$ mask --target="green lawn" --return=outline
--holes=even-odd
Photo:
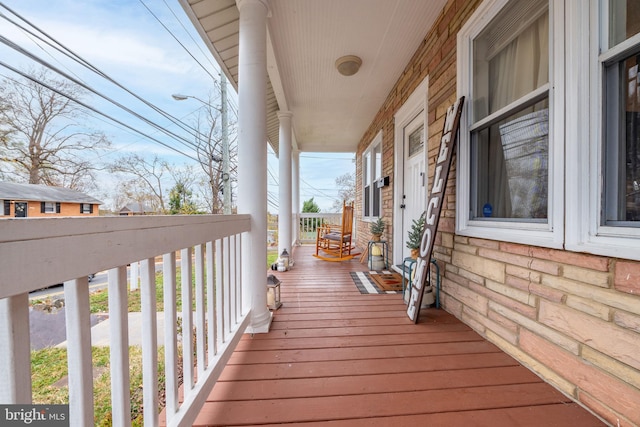
[[[48,348],[31,352],[32,369],[33,404],[68,404],[68,385],[66,380],[68,372],[66,348]],[[109,347],[92,347],[92,355],[94,370],[94,416],[95,426],[102,427],[107,427],[112,425],[111,413],[112,409],[111,404]],[[140,347],[133,346],[129,348],[130,364],[130,385],[132,426],[143,426],[142,400],[142,352]],[[164,389],[164,348],[160,347],[158,351],[159,382],[160,394]]]

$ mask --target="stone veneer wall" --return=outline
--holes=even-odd
[[[640,427],[640,263],[632,261],[455,235],[455,160],[449,179],[434,252],[443,273],[443,307],[558,388],[614,425]],[[389,95],[358,147],[356,174],[357,178],[356,217],[362,218],[361,176],[362,172],[361,155],[379,131],[383,131],[383,174],[394,180],[394,115],[424,78],[429,75],[429,168],[428,175],[431,180],[446,110],[456,99],[456,54],[457,32],[481,1],[450,0],[435,24],[428,33]],[[392,221],[393,185],[383,188],[383,215],[389,225]],[[369,224],[360,220],[357,225],[359,246],[365,247],[370,235]],[[392,227],[388,226],[385,236],[392,246]]]

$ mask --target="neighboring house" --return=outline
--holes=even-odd
[[[142,203],[129,203],[121,208],[119,212],[120,217],[121,216],[147,215],[152,215],[156,213],[151,207]]]
[[[84,193],[65,188],[28,184],[22,184],[7,182],[0,182],[0,219],[13,217],[20,218],[30,217],[79,216],[99,216],[99,206],[102,202]]]
[[[441,270],[443,307],[562,391],[615,425],[640,425],[640,137],[640,9],[635,1],[534,0],[462,0],[383,2],[357,6],[356,2],[243,1],[236,6],[217,1],[181,2],[239,93],[239,107],[247,123],[240,122],[238,212],[266,217],[265,177],[251,172],[267,170],[262,141],[269,140],[280,159],[280,242],[290,243],[288,211],[299,212],[299,152],[356,152],[358,245],[366,248],[370,222],[383,216],[390,225],[385,236],[396,266],[409,254],[405,244],[410,223],[426,210],[447,108],[465,96],[456,155],[448,181],[433,255]],[[246,49],[239,49],[237,32],[246,34]],[[263,236],[267,225],[253,224],[252,232]]]

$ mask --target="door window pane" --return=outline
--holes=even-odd
[[[423,153],[424,139],[424,125],[422,125],[415,130],[409,135],[408,150],[409,158],[419,153]]]

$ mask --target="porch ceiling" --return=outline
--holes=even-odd
[[[358,143],[410,59],[444,6],[445,0],[268,0],[271,15],[268,21],[268,73],[267,126],[269,142],[278,153],[278,110],[287,110],[293,112],[294,144],[300,151],[329,152],[355,152]],[[238,86],[238,11],[235,0],[179,0],[236,90]],[[335,68],[335,60],[344,55],[357,55],[363,60],[359,73],[349,77],[341,76]]]

